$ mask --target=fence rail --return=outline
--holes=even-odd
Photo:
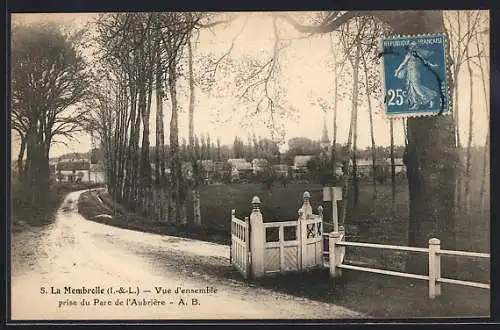
[[[296,226],[298,225],[298,221],[279,221],[275,222],[267,222],[263,223],[263,227],[266,228],[274,228],[283,227]]]
[[[437,282],[444,283],[454,284],[473,287],[479,288],[490,289],[490,285],[485,283],[474,282],[468,281],[459,280],[446,278],[439,278],[437,281]]]
[[[344,264],[337,266],[342,269],[346,269],[362,271],[381,274],[386,275],[390,275],[394,276],[410,278],[424,280],[428,280],[429,276],[415,274],[393,271],[385,270],[366,267],[357,266]]]
[[[445,255],[464,256],[470,257],[485,258],[490,258],[490,254],[486,253],[471,252],[463,251],[443,250],[439,250],[437,253],[441,255]]]
[[[329,255],[330,259],[329,263],[331,276],[335,277],[339,275],[338,269],[344,269],[368,272],[429,281],[429,298],[432,299],[441,295],[441,284],[443,283],[474,287],[479,288],[490,289],[490,283],[484,283],[445,278],[441,277],[441,255],[448,255],[461,256],[475,258],[490,258],[490,254],[486,253],[470,252],[466,251],[440,250],[440,243],[439,239],[433,238],[429,240],[429,247],[425,248],[402,246],[343,241],[343,237],[337,231],[329,234],[329,240],[330,252],[324,252],[324,255]],[[429,257],[429,261],[428,275],[423,275],[401,272],[345,264],[343,256],[345,247],[356,247],[371,248],[414,252],[427,253]]]
[[[419,252],[428,253],[430,249],[426,248],[412,247],[407,246],[387,245],[386,245],[370,243],[350,242],[342,241],[336,244],[338,245],[345,246],[361,247],[382,249],[397,250],[415,252]]]

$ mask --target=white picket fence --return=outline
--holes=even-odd
[[[330,256],[329,262],[330,274],[334,278],[340,276],[342,269],[346,269],[408,278],[428,281],[429,289],[428,287],[429,298],[434,299],[442,294],[441,284],[445,283],[486,289],[490,289],[490,284],[446,278],[442,277],[441,270],[441,256],[445,255],[458,256],[481,258],[490,258],[490,254],[483,253],[449,250],[440,250],[440,240],[432,237],[429,241],[428,248],[412,247],[407,246],[389,245],[344,241],[344,235],[340,232],[333,232],[329,234],[329,252],[324,252]],[[428,275],[424,275],[393,271],[345,264],[344,256],[346,247],[355,247],[405,251],[409,252],[424,253],[428,255]]]

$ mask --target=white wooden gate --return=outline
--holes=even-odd
[[[235,217],[235,210],[233,209],[231,213],[231,257],[231,264],[240,271],[244,278],[248,278],[250,262],[249,251],[250,253],[249,236],[249,221],[248,217],[245,217],[245,221],[240,220]]]
[[[264,271],[266,274],[275,273],[282,273],[299,270],[301,266],[300,259],[300,241],[297,232],[297,221],[290,221],[286,222],[280,222],[264,223],[263,225],[265,238],[264,249]]]
[[[302,268],[303,270],[313,268],[323,264],[323,249],[322,216],[315,215],[310,219],[302,219],[298,222],[300,227],[301,243],[301,254]]]
[[[310,202],[310,192],[304,192],[303,196],[304,202],[299,211],[298,221],[264,222],[260,207],[261,201],[256,195],[252,200],[252,214],[243,221],[236,218],[234,209],[232,210],[231,231],[232,242],[231,247],[231,264],[241,272],[246,279],[251,273],[252,277],[257,278],[275,273],[284,273],[292,271],[300,271],[324,266],[323,257],[324,248],[323,231],[323,206],[318,206],[318,214],[314,214]],[[332,204],[340,199],[334,198]],[[336,214],[334,214],[334,223],[336,220]]]

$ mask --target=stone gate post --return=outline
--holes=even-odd
[[[264,253],[265,233],[263,225],[263,219],[262,214],[260,208],[261,203],[259,197],[255,196],[252,200],[252,212],[250,215],[251,236],[250,239],[251,263],[251,272],[253,277],[256,278],[262,277],[264,274]]]

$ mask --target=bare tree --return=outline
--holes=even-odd
[[[341,30],[341,42],[345,56],[348,60],[353,70],[351,102],[352,101],[351,123],[348,140],[350,140],[352,133],[352,158],[353,170],[352,174],[353,186],[353,201],[355,206],[358,202],[359,196],[359,190],[357,168],[357,127],[358,109],[359,87],[359,68],[361,59],[364,49],[362,49],[362,41],[368,22],[366,19],[360,18],[354,18],[352,24],[344,24]],[[354,55],[352,52],[354,49]]]
[[[487,45],[483,42],[481,42],[481,37],[486,34],[489,34],[489,29],[487,27],[482,29],[475,34],[475,42],[477,54],[479,54],[478,59],[478,66],[480,70],[481,74],[481,80],[482,82],[484,102],[486,110],[487,115],[487,123],[489,120],[489,98],[487,90],[486,75],[486,71],[488,70],[484,68],[485,62],[488,63],[487,59],[488,59]],[[489,149],[490,132],[488,128],[487,132],[484,149],[483,156],[483,164],[481,181],[480,192],[480,203],[481,213],[485,212],[484,211],[484,198],[486,191],[486,182],[488,177],[487,173],[487,169],[489,166],[488,161]],[[482,62],[484,58],[486,61]]]
[[[365,88],[365,95],[367,102],[370,127],[372,165],[373,198],[376,199],[376,173],[377,169],[376,162],[377,157],[376,152],[376,148],[374,132],[373,112],[372,97],[382,97],[380,86],[381,82],[379,73],[374,71],[379,71],[379,60],[377,44],[378,39],[384,35],[389,33],[387,26],[376,20],[370,19],[368,28],[369,33],[362,39],[364,39],[362,44],[364,49],[362,56],[363,68],[365,72],[364,82]]]
[[[86,130],[92,137],[96,137],[100,143],[105,157],[104,161],[109,192],[115,193],[117,170],[116,166],[118,162],[115,158],[117,155],[115,151],[117,146],[115,133],[120,129],[118,126],[118,117],[121,115],[122,109],[119,105],[120,84],[116,81],[109,81],[110,75],[109,73],[106,75],[101,75],[98,81],[102,82],[98,85],[94,85],[92,89],[92,96],[86,103],[89,110],[85,119],[85,124]]]
[[[470,54],[467,54],[467,50],[471,43],[471,42],[479,23],[479,16],[472,11],[448,11],[444,16],[448,36],[450,44],[451,67],[453,79],[457,80],[463,65],[471,59]],[[458,86],[455,86],[453,93],[454,100],[453,105],[456,110],[454,113],[457,128],[459,127],[459,115],[458,108],[459,104],[458,100],[459,96],[459,91]],[[460,147],[461,143],[459,130],[457,129],[457,146]],[[475,17],[470,22],[471,15]],[[465,22],[464,19],[469,20],[469,23]],[[464,29],[463,23],[467,25]]]
[[[474,95],[472,85],[473,78],[473,74],[472,65],[470,59],[467,62],[467,67],[469,75],[469,118],[468,133],[467,146],[466,157],[465,180],[465,186],[464,190],[465,198],[465,213],[468,214],[469,210],[470,199],[469,192],[470,187],[471,165],[471,152],[473,132],[473,97]],[[467,26],[467,30],[471,29],[470,28],[471,22],[470,12],[467,12],[466,15]],[[465,56],[468,58],[470,55],[469,48],[468,44],[465,49]]]
[[[450,45],[451,71],[453,80],[457,81],[464,64],[468,63],[475,55],[469,54],[468,49],[475,34],[480,22],[478,12],[474,11],[450,11],[443,14]],[[458,100],[459,98],[459,86],[457,83],[453,91],[453,100],[454,116],[456,128],[456,138],[459,156],[459,164],[462,169],[462,151],[460,133],[460,109]],[[463,188],[462,172],[457,176],[456,193],[456,205],[457,211],[461,211]],[[467,164],[465,164],[465,173],[467,170]]]
[[[471,174],[472,161],[471,156],[473,133],[474,102],[473,83],[474,72],[473,71],[473,61],[481,57],[481,49],[476,46],[477,53],[472,53],[471,49],[473,45],[473,39],[477,39],[480,17],[479,11],[465,11],[466,23],[466,27],[470,35],[469,41],[465,47],[465,56],[469,77],[469,113],[468,134],[466,154],[464,193],[465,213],[468,214],[470,207],[470,196]]]
[[[373,114],[371,98],[370,93],[369,76],[368,69],[365,57],[363,56],[362,61],[363,59],[363,68],[365,72],[365,83],[366,95],[368,106],[369,119],[370,127],[371,147],[372,159],[372,171],[373,193],[373,199],[377,198],[376,197],[376,148],[374,135],[373,118]]]
[[[189,148],[192,159],[193,173],[193,182],[191,190],[193,200],[194,224],[201,227],[201,213],[200,206],[201,208],[199,188],[199,179],[201,168],[201,164],[196,156],[194,152],[194,121],[195,99],[195,84],[193,70],[193,48],[191,39],[188,39],[188,60],[189,88],[190,92],[189,101]]]
[[[337,124],[337,120],[338,102],[340,98],[339,87],[339,77],[343,66],[346,60],[339,62],[337,60],[337,52],[335,48],[333,37],[333,33],[330,33],[330,41],[331,51],[333,59],[333,73],[334,77],[333,106],[333,134],[331,156],[331,163],[335,172],[337,161],[336,149],[337,147],[337,131],[338,127]]]
[[[168,209],[168,205],[162,206],[169,201],[165,197],[165,187],[167,183],[166,176],[166,162],[165,158],[166,156],[164,134],[164,125],[163,102],[165,96],[163,88],[163,69],[160,56],[159,46],[157,50],[158,53],[156,57],[156,88],[155,92],[156,100],[156,110],[155,115],[156,119],[155,136],[156,140],[155,153],[155,179],[156,185],[155,189],[157,213],[158,218],[161,222],[168,217],[167,211]]]
[[[170,158],[172,183],[172,187],[170,196],[171,200],[171,217],[172,221],[178,221],[179,218],[183,224],[188,221],[184,211],[181,215],[186,195],[182,181],[183,179],[179,154],[178,129],[178,103],[177,94],[178,66],[183,49],[186,45],[190,37],[193,30],[201,19],[199,13],[187,13],[171,12],[160,14],[160,19],[162,26],[161,32],[162,48],[166,57],[165,65],[168,78],[167,83],[171,104],[170,137]]]
[[[357,169],[357,132],[358,106],[359,100],[364,93],[368,104],[371,133],[372,149],[372,170],[374,178],[375,176],[375,145],[373,127],[372,105],[370,95],[378,89],[377,78],[370,72],[370,68],[375,62],[378,38],[387,30],[384,25],[370,17],[358,17],[353,20],[355,24],[345,24],[341,29],[341,41],[343,48],[345,58],[348,59],[353,69],[353,92],[351,96],[353,100],[353,126],[352,130],[353,138],[353,150],[352,154],[353,168],[353,182],[354,204],[358,203],[359,189]],[[366,72],[362,80],[359,79],[359,67],[362,62],[362,67]],[[359,89],[358,85],[364,85],[364,89]]]
[[[98,32],[97,40],[101,50],[101,61],[106,68],[112,66],[121,68],[128,102],[126,114],[121,123],[122,128],[116,134],[125,156],[125,165],[118,170],[121,175],[117,184],[122,186],[121,195],[133,209],[149,214],[155,200],[157,204],[166,204],[162,201],[165,184],[170,186],[169,210],[165,211],[161,207],[155,210],[160,219],[165,216],[172,222],[186,222],[186,212],[181,212],[185,198],[182,184],[183,180],[179,155],[178,130],[178,114],[177,83],[179,75],[179,65],[183,49],[193,29],[199,20],[199,15],[192,13],[122,13],[118,14],[103,14],[97,22]],[[170,183],[166,175],[163,118],[163,83],[168,90],[172,107],[172,116],[170,122]],[[155,192],[153,192],[150,155],[149,129],[153,89],[156,95],[156,115]],[[142,132],[142,143],[138,144]]]
[[[39,24],[37,25],[14,25],[12,31],[11,64],[11,91],[12,127],[21,136],[21,145],[18,162],[22,180],[31,192],[31,200],[35,207],[43,202],[49,187],[49,154],[51,146],[55,143],[64,141],[58,140],[59,136],[70,140],[75,133],[84,129],[81,123],[86,111],[81,106],[87,95],[89,84],[89,77],[87,67],[78,45],[84,41],[84,29],[71,34],[65,34],[56,24]],[[26,163],[22,162],[26,151]]]

